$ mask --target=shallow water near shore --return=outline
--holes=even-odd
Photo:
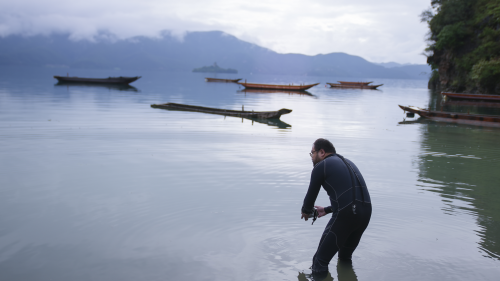
[[[442,107],[439,94],[428,91],[426,80],[363,79],[385,85],[378,90],[329,89],[323,85],[343,78],[269,75],[218,75],[222,78],[245,78],[250,82],[275,83],[323,83],[307,91],[312,95],[244,92],[235,84],[205,82],[203,73],[145,72],[0,67],[0,280],[305,280],[320,237],[328,220],[320,217],[313,225],[300,219],[300,208],[307,189],[312,165],[308,154],[315,139],[321,137],[331,140],[339,153],[356,163],[367,182],[373,205],[372,219],[353,257],[353,267],[338,264],[335,256],[330,265],[331,278],[342,280],[496,280],[500,274],[500,173],[500,129],[443,123],[407,118],[397,104],[436,108]],[[280,119],[290,127],[258,123],[251,120],[198,113],[153,109],[150,104],[172,102],[221,108],[264,111],[288,108],[294,111]],[[57,85],[51,75],[64,75],[69,71],[70,76],[98,77],[143,75],[132,87],[118,87]],[[443,109],[475,113],[500,114],[498,108],[465,107],[445,104]],[[321,191],[317,205],[328,206],[327,192]]]

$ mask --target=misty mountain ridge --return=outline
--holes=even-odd
[[[360,57],[342,53],[333,53],[311,56],[300,54],[281,54],[266,48],[240,40],[234,36],[219,31],[189,32],[181,39],[166,31],[158,38],[154,38],[139,36],[121,40],[109,33],[94,37],[93,41],[86,40],[72,41],[69,34],[52,34],[48,36],[38,35],[34,36],[10,35],[0,39],[0,65],[14,65],[106,69],[155,70],[180,71],[191,71],[195,68],[216,63],[226,68],[236,69],[240,74],[270,74],[372,78],[427,79],[431,68],[426,65],[405,65],[388,68],[368,61]]]

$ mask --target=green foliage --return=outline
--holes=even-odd
[[[429,83],[436,84],[434,83],[439,83],[439,72],[437,70],[433,70],[430,77],[429,82]]]
[[[500,0],[432,0],[430,9],[423,11],[420,17],[422,22],[427,22],[429,27],[428,44],[426,51],[428,55],[428,62],[434,70],[446,65],[448,86],[457,90],[478,88],[483,91],[492,91],[500,86],[500,82],[498,58],[500,58]]]
[[[428,86],[429,89],[439,89],[440,85],[440,81],[439,74],[438,70],[432,70],[431,75],[429,79]]]
[[[454,49],[459,47],[463,45],[464,41],[468,34],[465,24],[462,22],[458,22],[458,23],[447,25],[443,27],[437,36],[437,40],[435,45],[435,49],[440,50],[447,48],[448,49]]]
[[[500,80],[500,59],[497,58],[489,61],[483,60],[479,62],[472,67],[471,75],[471,79],[476,82],[479,86],[484,88],[488,91],[491,92],[495,91],[495,87],[496,87]]]

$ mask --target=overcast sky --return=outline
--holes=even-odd
[[[360,56],[372,62],[385,62],[414,63],[425,64],[426,58],[421,54],[425,47],[426,24],[420,23],[419,14],[430,5],[430,0],[267,0],[249,0],[245,1],[229,0],[87,0],[83,1],[67,0],[0,0],[0,36],[12,34],[34,34],[55,32],[70,32],[75,39],[88,38],[100,31],[108,31],[114,33],[122,39],[138,35],[157,36],[161,30],[172,30],[181,37],[187,31],[203,31],[220,30],[245,40],[281,53],[299,53],[311,55],[341,52]]]

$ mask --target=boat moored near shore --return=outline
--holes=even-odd
[[[450,112],[432,111],[413,106],[404,106],[400,105],[398,106],[406,112],[416,113],[422,117],[437,121],[446,122],[458,123],[483,126],[491,126],[500,127],[500,116],[462,113]]]
[[[500,102],[500,95],[491,95],[471,94],[452,93],[446,92],[442,92],[441,94],[447,98],[458,100],[478,101],[489,102]]]

